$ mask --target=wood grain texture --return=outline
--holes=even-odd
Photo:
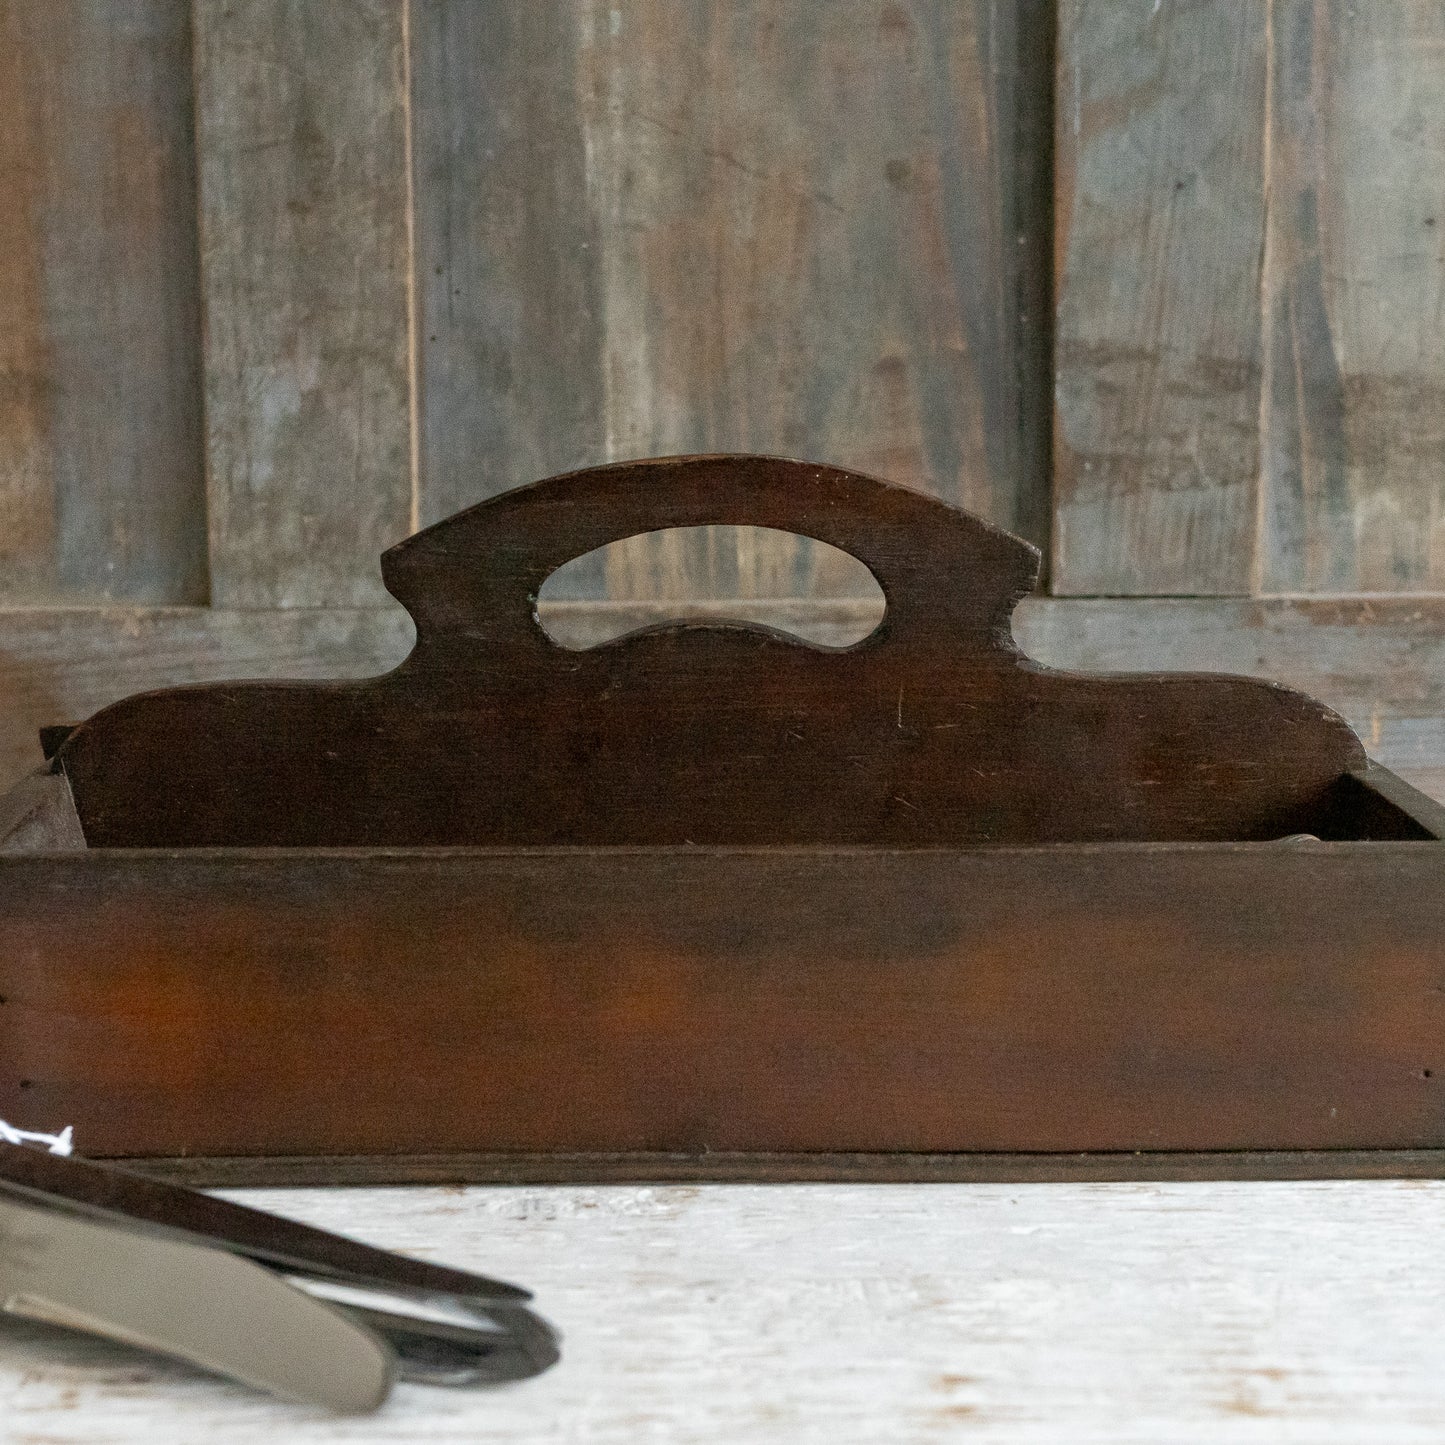
[[[201,603],[207,596],[201,418],[189,7],[185,0],[56,0],[45,5],[9,0],[0,7],[0,348],[0,603]]]
[[[1051,666],[1087,671],[1221,671],[1278,680],[1329,703],[1350,722],[1374,757],[1445,798],[1445,606],[1431,598],[1351,600],[1054,599],[1025,598],[1014,615],[1014,632],[1027,652]],[[178,684],[248,677],[294,678],[363,677],[383,673],[403,659],[414,637],[409,618],[400,608],[250,611],[190,609],[29,610],[0,614],[0,787],[42,762],[37,729],[56,721],[75,722],[132,693]],[[843,645],[882,614],[868,604],[803,599],[702,604],[562,602],[543,609],[549,632],[570,645],[585,646],[681,616],[761,622],[826,645]]]
[[[1365,761],[1362,745],[1325,706],[1272,684],[1219,676],[1090,677],[1050,671],[1027,659],[1009,639],[1011,611],[1036,580],[1039,554],[1027,544],[935,499],[855,472],[761,457],[711,456],[593,468],[506,493],[423,531],[383,555],[383,578],[417,623],[417,647],[392,674],[360,683],[197,686],[133,697],[81,723],[57,751],[93,847],[284,846],[835,844],[901,846],[1102,841],[1248,841],[1304,831],[1339,838],[1332,799],[1338,781]],[[682,624],[580,652],[558,648],[536,623],[540,585],[564,561],[660,524],[686,528],[732,522],[799,532],[849,552],[874,574],[888,602],[881,624],[851,649],[819,649],[756,630]]]
[[[1267,355],[1262,584],[1274,591],[1405,591],[1445,587],[1445,99],[1445,10],[1431,0],[1352,5],[1320,0],[1273,0],[1273,108],[1269,150],[1270,220],[1264,298]]]
[[[1263,133],[1266,93],[1266,0],[1215,0],[1151,5],[1140,0],[1061,0],[1057,106],[1057,267],[1054,591],[1072,594],[1231,594],[1251,591],[1256,517],[1261,360],[1259,299],[1264,215]]]
[[[602,330],[598,276],[602,242],[589,203],[586,147],[578,98],[578,34],[574,0],[518,5],[502,0],[415,0],[410,9],[414,130],[421,521],[430,522],[509,487],[606,457],[600,358]]]
[[[1058,219],[1058,353],[1056,591],[1071,593],[1413,592],[1445,586],[1445,220],[1445,16],[1432,0],[1357,6],[1326,0],[1225,0],[1148,6],[1125,0],[1067,0],[1061,8]]]
[[[1438,842],[913,850],[872,848],[101,851],[0,858],[0,1117],[29,1130],[63,1118],[96,1156],[377,1155],[498,1152],[851,1153],[1203,1151],[1444,1148],[1445,905]]]
[[[509,1188],[250,1191],[238,1199],[400,1250],[522,1280],[564,1332],[562,1363],[538,1380],[489,1392],[400,1387],[380,1416],[324,1418],[106,1342],[16,1321],[0,1329],[0,1414],[13,1445],[160,1445],[414,1441],[659,1442],[693,1445],[743,1439],[769,1445],[978,1440],[983,1445],[1253,1445],[1288,1439],[1319,1445],[1436,1445],[1445,1399],[1437,1330],[1445,1264],[1436,1243],[1445,1224],[1445,1183]]]
[[[1047,338],[1037,259],[1046,216],[1035,135],[1048,92],[1037,73],[1048,8],[1034,0],[951,5],[934,0],[865,0],[802,9],[768,0],[668,0],[617,7],[590,0],[527,7],[472,0],[423,0],[413,7],[423,512],[427,521],[544,473],[610,459],[667,452],[734,449],[803,454],[886,472],[1040,538],[1048,518],[1043,442]],[[575,585],[575,596],[837,594],[845,585],[796,540],[752,548],[727,535],[710,539],[649,538],[619,549]]]
[[[378,551],[413,530],[409,418],[406,108],[402,6],[391,0],[197,0],[195,10],[202,267],[206,321],[206,422],[213,596],[218,605],[241,607],[365,605],[383,600],[373,561]]]

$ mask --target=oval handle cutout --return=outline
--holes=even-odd
[[[875,632],[886,608],[882,588],[865,564],[834,545],[765,526],[718,526],[659,529],[610,543],[565,563],[548,576],[538,594],[537,620],[555,644],[574,651],[597,646],[651,625],[686,620],[767,625],[813,645],[848,648]]]

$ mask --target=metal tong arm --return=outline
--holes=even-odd
[[[0,1197],[70,1213],[118,1227],[219,1249],[275,1270],[312,1295],[385,1336],[400,1357],[404,1377],[443,1383],[468,1383],[522,1378],[545,1370],[559,1358],[558,1338],[550,1326],[524,1306],[531,1293],[505,1282],[401,1256],[332,1233],[199,1192],[161,1183],[122,1169],[0,1142]],[[347,1286],[374,1296],[368,1299],[347,1299]]]
[[[156,1181],[120,1168],[0,1142],[0,1191],[132,1225],[139,1223],[179,1233],[288,1272],[319,1275],[364,1286],[445,1296],[481,1303],[525,1303],[531,1292],[502,1281],[405,1257],[341,1236],[207,1194]]]

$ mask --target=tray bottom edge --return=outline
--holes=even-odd
[[[549,1185],[560,1184],[847,1183],[995,1183],[1405,1179],[1445,1179],[1445,1149],[1405,1149],[1182,1151],[1095,1153],[712,1153],[701,1155],[635,1152],[585,1152],[118,1158],[111,1161],[149,1176],[189,1186],[211,1188],[433,1184]]]

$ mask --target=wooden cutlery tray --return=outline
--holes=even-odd
[[[755,457],[699,457],[601,467],[507,493],[417,534],[382,557],[386,585],[416,620],[416,649],[393,673],[361,682],[211,684],[136,695],[46,737],[50,764],[0,802],[0,1116],[30,1129],[72,1125],[83,1153],[137,1158],[197,1182],[466,1179],[1099,1177],[1440,1172],[1445,1145],[1445,812],[1368,759],[1343,720],[1306,696],[1254,679],[1199,675],[1086,676],[1044,669],[1014,647],[1008,618],[1038,572],[1032,547],[912,490],[829,467]],[[856,646],[825,649],[752,626],[677,623],[576,652],[553,643],[536,622],[537,592],[556,567],[605,543],[655,529],[721,523],[774,527],[835,544],[868,565],[887,599],[883,622]]]

